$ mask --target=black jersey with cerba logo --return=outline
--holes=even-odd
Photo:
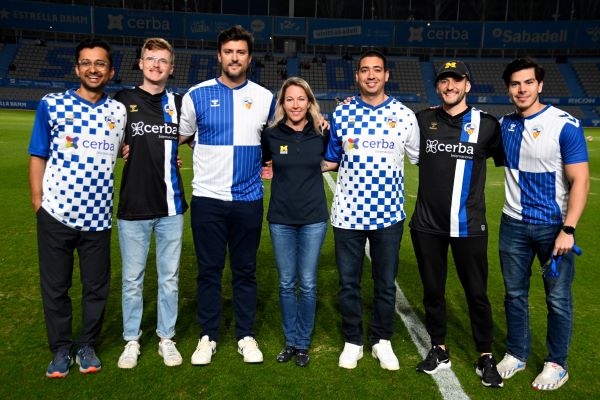
[[[178,128],[182,99],[180,95],[167,91],[157,94],[151,94],[138,87],[131,89],[125,89],[116,94],[115,99],[124,104],[127,110],[127,119],[125,143],[130,146],[129,155],[123,169],[118,210],[117,215],[119,219],[133,220],[150,219],[183,214],[187,209],[180,172],[176,164],[178,148]]]
[[[409,226],[415,230],[454,237],[487,236],[487,224],[485,214],[485,204],[486,158],[493,157],[497,166],[502,165],[503,155],[499,123],[495,118],[477,109],[470,107],[465,111],[455,116],[449,115],[440,107],[420,111],[416,114],[420,130],[419,183],[416,207]]]

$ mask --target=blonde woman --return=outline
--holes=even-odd
[[[314,324],[316,305],[317,266],[321,248],[327,229],[328,212],[321,170],[321,162],[328,143],[328,131],[323,132],[319,126],[320,112],[314,95],[306,80],[293,76],[284,82],[278,96],[274,122],[265,132],[262,139],[263,161],[272,161],[273,171],[270,202],[267,216],[279,275],[279,295],[286,346],[277,356],[277,362],[286,362],[295,357],[297,366],[306,366],[310,360],[308,352]]]

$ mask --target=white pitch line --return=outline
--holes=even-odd
[[[416,347],[418,352],[422,358],[425,358],[430,348],[429,337],[425,327],[416,314],[397,282],[396,283],[396,295],[395,308],[397,313],[406,327],[412,340]],[[439,389],[442,396],[445,400],[468,400],[470,399],[463,389],[458,379],[454,373],[451,369],[442,370],[431,376],[435,381]],[[324,173],[325,179],[332,193],[335,193],[335,183],[329,173]],[[370,251],[368,240],[365,247],[365,252],[370,262]]]

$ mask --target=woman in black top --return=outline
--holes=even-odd
[[[328,212],[321,170],[321,161],[327,147],[328,135],[322,132],[317,122],[320,118],[319,107],[311,89],[306,81],[295,76],[286,80],[279,92],[274,123],[264,133],[262,140],[263,161],[272,161],[273,171],[270,202],[267,216],[279,275],[279,294],[283,328],[287,345],[277,356],[277,362],[286,362],[296,355],[296,364],[303,367],[309,363],[308,349],[310,344],[315,319],[317,266],[321,248],[327,229]],[[299,289],[299,297],[295,296],[297,285]]]

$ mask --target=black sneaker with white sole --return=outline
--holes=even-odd
[[[430,374],[430,375],[436,373],[438,370],[450,368],[451,364],[449,356],[449,351],[442,348],[438,346],[433,346],[424,360],[417,365],[416,370],[419,372]]]
[[[484,386],[489,387],[495,388],[499,388],[503,387],[503,381],[497,369],[496,362],[492,354],[485,354],[478,359],[476,370],[477,375],[482,378],[481,381]]]

